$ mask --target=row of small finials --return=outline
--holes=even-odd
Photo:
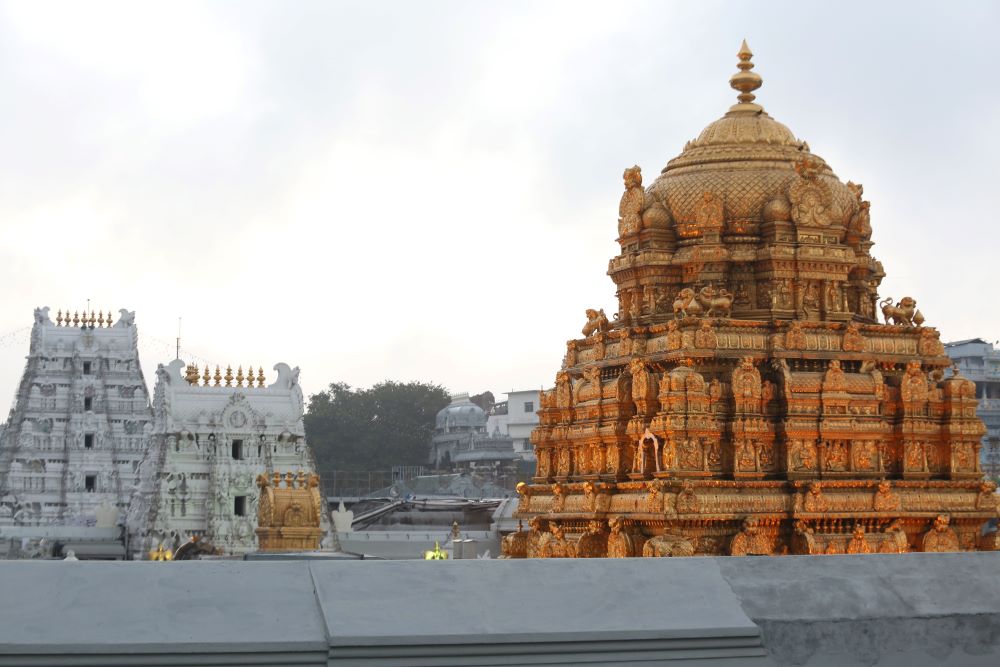
[[[64,317],[60,309],[57,314],[56,321],[56,326],[88,326],[92,328],[97,327],[112,327],[112,315],[110,310],[106,315],[99,310],[97,313],[91,312],[89,314],[85,311],[82,318],[76,310],[71,318],[68,309]]]
[[[249,366],[246,376],[240,365],[234,377],[231,366],[227,366],[225,376],[221,374],[220,367],[216,366],[214,376],[210,374],[209,366],[205,366],[203,374],[200,374],[198,367],[194,364],[190,364],[186,367],[185,378],[191,385],[211,386],[220,387],[218,386],[232,387],[234,379],[237,387],[244,387],[244,380],[247,388],[253,388],[255,380],[252,365]],[[263,368],[259,366],[256,379],[257,387],[265,387],[265,377]],[[224,379],[225,385],[221,384]],[[210,383],[214,379],[214,384]]]

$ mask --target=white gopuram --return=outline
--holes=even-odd
[[[265,387],[263,371],[243,377],[242,366],[234,378],[230,368],[223,377],[217,367],[213,379],[207,368],[201,379],[196,368],[176,359],[167,366],[159,365],[153,397],[154,425],[147,455],[141,466],[139,484],[133,496],[127,520],[133,558],[142,558],[161,545],[172,550],[196,536],[201,544],[223,554],[238,555],[257,550],[257,475],[278,472],[314,472],[313,458],[304,438],[302,391],[298,382],[299,369],[280,363],[273,367],[279,373],[273,383]]]
[[[58,314],[54,322],[47,307],[35,309],[29,354],[7,423],[0,436],[0,526],[95,526],[99,514],[126,510],[144,454],[152,418],[145,381],[139,363],[134,313],[123,309],[114,322],[110,313]]]

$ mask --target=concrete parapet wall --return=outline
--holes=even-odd
[[[1,562],[0,579],[8,603],[0,607],[0,665],[294,664],[305,665],[550,665],[554,664],[849,665],[996,664],[1000,645],[1000,553],[966,553],[804,557],[638,559],[278,562]]]

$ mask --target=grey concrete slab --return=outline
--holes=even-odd
[[[238,562],[116,562],[0,561],[0,586],[6,602],[0,606],[0,654],[69,651],[84,653],[102,652],[113,646],[117,651],[190,653],[203,651],[256,650],[262,651],[319,650],[326,648],[326,635],[316,603],[312,582],[305,563],[281,562],[261,564]]]
[[[217,561],[157,563],[13,561],[0,563],[0,583],[7,603],[0,606],[0,665],[62,666],[67,665],[255,665],[474,666],[583,664],[588,665],[775,665],[916,667],[920,665],[995,665],[1000,657],[1000,552],[817,557],[464,561]]]
[[[758,637],[758,629],[739,607],[739,601],[721,575],[715,558],[691,558],[666,560],[634,559],[358,562],[310,564],[332,646],[442,643],[457,644],[562,641],[581,638],[625,640],[679,638]]]
[[[720,570],[741,601],[742,609],[761,626],[769,656],[778,664],[823,666],[852,665],[879,665],[909,667],[924,665],[996,665],[1000,658],[1000,552],[975,553],[781,557],[720,559]]]

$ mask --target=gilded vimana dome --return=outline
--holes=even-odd
[[[607,266],[618,298],[618,313],[588,310],[581,338],[570,340],[553,388],[540,393],[540,425],[532,435],[538,461],[535,478],[520,485],[517,515],[528,525],[504,539],[507,557],[754,555],[970,550],[997,549],[997,533],[982,530],[997,513],[993,483],[983,481],[978,452],[984,427],[976,415],[975,385],[951,370],[936,328],[928,326],[913,297],[879,299],[883,267],[873,256],[869,207],[860,184],[840,181],[827,163],[755,101],[762,82],[745,41],[731,82],[738,102],[685,146],[646,189],[638,165],[625,170],[617,227],[620,251]]]

